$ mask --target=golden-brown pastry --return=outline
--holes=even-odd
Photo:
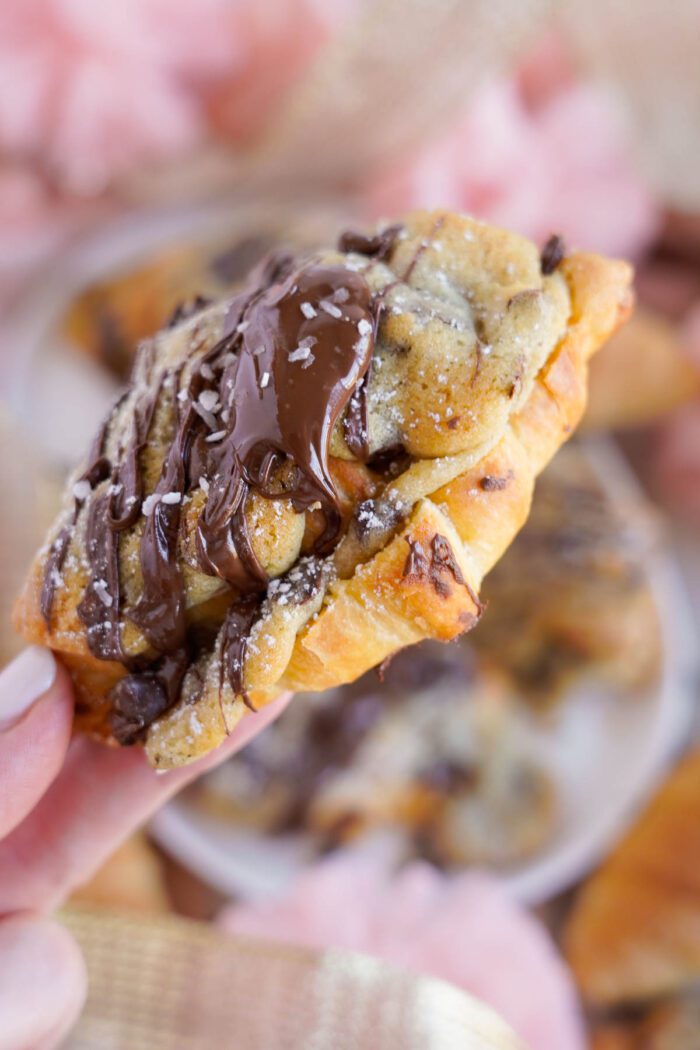
[[[700,998],[697,993],[676,997],[644,1013],[642,1017],[603,1026],[593,1033],[592,1050],[696,1050],[700,1045]]]
[[[565,951],[586,1001],[596,1006],[612,1006],[652,999],[689,988],[700,980],[700,750],[684,759],[653,800],[639,821],[580,893],[567,923],[564,939]]]
[[[151,913],[169,912],[170,908],[161,860],[154,848],[143,833],[137,833],[120,845],[88,882],[81,886],[71,894],[70,902],[83,904],[120,911],[124,910]]]
[[[524,715],[505,692],[500,681],[472,674],[467,647],[426,642],[397,655],[379,678],[371,671],[353,684],[323,693],[301,695],[276,722],[241,752],[192,788],[189,800],[200,810],[266,835],[303,832],[318,849],[332,848],[384,828],[397,834],[407,856],[423,857],[445,868],[470,864],[506,865],[532,854],[549,838],[556,822],[557,804],[552,780],[523,731]]]
[[[531,242],[463,217],[439,211],[415,214],[373,236],[344,234],[337,249],[299,258],[277,254],[262,263],[240,295],[191,316],[141,348],[128,394],[117,402],[69,491],[65,513],[35,562],[16,610],[16,624],[26,637],[54,646],[73,673],[78,696],[78,724],[99,736],[128,743],[144,738],[150,760],[160,768],[187,762],[217,746],[247,709],[259,707],[284,689],[319,690],[352,680],[403,647],[428,636],[447,641],[477,623],[481,581],[527,517],[534,479],[576,425],[585,405],[587,360],[631,309],[629,266],[549,247],[543,261]]]
[[[651,309],[638,308],[630,322],[611,339],[604,353],[597,356],[591,368],[589,402],[582,426],[588,430],[618,429],[648,425],[665,416],[700,393],[700,374],[681,347],[678,326]]]
[[[128,379],[138,343],[160,329],[180,303],[184,302],[203,303],[206,298],[224,294],[225,288],[217,281],[215,273],[208,273],[198,252],[184,247],[175,247],[164,251],[153,260],[90,286],[72,301],[61,322],[61,332],[72,345],[94,357],[120,380]]]
[[[631,688],[645,685],[657,675],[660,663],[660,632],[655,602],[646,569],[659,530],[644,502],[629,496],[613,502],[584,451],[575,443],[563,449],[539,479],[528,523],[485,582],[483,593],[488,609],[471,640],[482,661],[510,674],[518,693],[540,707],[558,698],[572,678],[585,674],[602,677],[616,686]]]

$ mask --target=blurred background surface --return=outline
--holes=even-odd
[[[0,662],[19,648],[7,621],[14,591],[57,506],[62,480],[129,371],[135,348],[185,300],[226,295],[260,257],[278,243],[313,247],[342,228],[424,206],[449,206],[522,232],[542,243],[556,232],[570,245],[627,257],[637,266],[637,313],[595,363],[584,431],[542,477],[529,524],[484,587],[492,607],[466,642],[401,655],[381,683],[374,675],[343,691],[297,699],[276,725],[159,815],[149,832],[127,843],[69,907],[68,918],[85,944],[93,976],[91,997],[71,1046],[171,1045],[164,986],[180,1001],[194,1001],[190,970],[167,965],[168,945],[193,940],[225,967],[230,934],[357,950],[452,982],[495,1006],[533,1050],[700,1047],[700,785],[697,728],[700,571],[700,80],[697,75],[699,1],[548,0],[129,0],[102,6],[87,0],[3,0],[0,9],[0,489]],[[143,990],[142,1013],[127,1017],[114,974]],[[212,1045],[213,1034],[192,1022],[189,1046]],[[145,945],[136,962],[119,922]],[[149,944],[158,959],[158,981],[148,979]],[[209,925],[179,927],[176,915]]]

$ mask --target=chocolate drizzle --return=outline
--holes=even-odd
[[[50,546],[45,566],[40,601],[40,607],[45,623],[50,627],[51,614],[56,586],[60,579],[60,574],[68,549],[72,533],[72,525],[64,525]]]
[[[45,567],[40,600],[40,609],[47,626],[50,625],[55,589],[60,577],[60,573],[68,551],[72,534],[82,505],[84,500],[76,497],[71,522],[63,526],[51,545]],[[111,413],[99,428],[88,455],[88,463],[78,482],[87,482],[92,489],[109,475],[112,465],[104,454],[104,450]],[[122,402],[120,397],[114,410]]]
[[[342,264],[321,264],[313,259],[300,263],[285,253],[275,253],[261,263],[242,292],[230,303],[221,340],[200,358],[146,379],[152,389],[136,402],[128,440],[114,469],[105,455],[106,428],[100,433],[83,478],[92,488],[109,477],[110,484],[92,498],[86,524],[86,545],[91,577],[78,608],[91,652],[100,659],[120,661],[129,672],[112,690],[112,731],[120,743],[133,743],[177,701],[190,660],[199,652],[194,626],[188,624],[185,586],[179,549],[183,505],[193,491],[203,500],[194,535],[199,569],[232,587],[231,602],[219,632],[221,687],[225,682],[251,707],[243,679],[246,650],[269,580],[255,553],[246,518],[252,496],[288,501],[297,513],[321,510],[324,524],[311,549],[322,557],[334,550],[341,528],[341,504],[328,466],[331,432],[342,417],[347,446],[357,459],[380,468],[370,457],[366,393],[385,297],[398,279],[374,297],[363,274]],[[124,653],[121,639],[120,534],[135,525],[144,514],[139,554],[143,583],[139,600],[125,612],[150,644],[146,655],[130,658]],[[450,594],[450,581],[465,583],[448,541],[436,534],[428,550],[410,540],[404,577],[427,578],[441,596]],[[172,401],[172,435],[155,490],[144,500],[144,457],[158,409],[158,431],[162,430]],[[390,256],[402,227],[394,226],[372,236],[346,232],[340,239],[340,249],[380,261]],[[70,542],[70,524],[57,535],[47,558],[41,609],[49,619],[54,587]],[[352,527],[384,536],[401,518],[397,508],[361,507]],[[408,280],[430,240],[422,240],[401,280]],[[146,358],[141,372],[150,373],[154,362]]]
[[[136,402],[129,439],[119,464],[113,468],[103,454],[107,428],[101,432],[83,477],[92,487],[108,478],[111,484],[91,500],[86,526],[86,546],[91,576],[78,608],[91,652],[100,659],[120,661],[130,672],[113,688],[111,724],[114,735],[121,743],[132,743],[178,699],[189,660],[197,647],[187,623],[185,586],[177,556],[183,503],[193,489],[204,488],[207,497],[197,525],[197,555],[203,572],[220,577],[234,589],[234,598],[221,629],[221,675],[249,705],[242,675],[248,638],[259,611],[268,576],[256,558],[246,524],[246,504],[251,491],[271,500],[288,499],[298,513],[320,506],[326,523],[313,549],[322,556],[333,550],[341,525],[340,503],[328,467],[330,435],[369,370],[378,322],[370,289],[362,275],[341,265],[296,264],[290,255],[277,253],[263,262],[228,310],[222,339],[192,369],[187,385],[180,390],[183,369],[161,373],[153,391]],[[130,658],[123,652],[121,636],[121,591],[119,573],[119,534],[134,526],[143,512],[145,520],[139,548],[143,587],[139,601],[125,614],[138,626],[150,645],[150,655]],[[165,398],[172,399],[175,429],[155,489],[144,503],[144,454],[156,413]],[[74,520],[57,535],[47,560],[41,606],[48,620],[55,585],[80,507],[77,503]],[[388,237],[372,249],[376,257],[389,248]],[[366,451],[366,425],[361,440]]]
[[[125,662],[121,641],[120,614],[121,599],[120,586],[118,533],[134,524],[140,514],[143,485],[140,464],[140,456],[149,433],[161,385],[154,396],[141,400],[135,408],[132,435],[123,461],[112,470],[110,487],[92,502],[89,508],[86,530],[86,550],[92,576],[77,610],[78,615],[86,627],[88,645],[92,654],[101,659]],[[110,465],[105,461],[103,480]],[[106,435],[106,426],[103,432],[102,443]],[[119,408],[119,401],[113,411]]]
[[[319,503],[325,515],[325,529],[316,544],[317,553],[329,553],[337,537],[341,520],[338,498],[328,470],[328,448],[332,430],[369,367],[374,345],[374,322],[370,289],[362,276],[345,268],[310,265],[295,272],[229,314],[226,329],[239,334],[234,361],[225,368],[219,390],[220,403],[228,407],[230,424],[221,440],[210,445],[206,473],[212,480],[206,505],[198,526],[198,540],[204,566],[234,586],[258,590],[264,579],[251,551],[245,523],[245,505],[249,490],[271,499],[288,499],[299,513]],[[249,578],[241,581],[241,567]]]
[[[244,661],[251,629],[259,613],[260,607],[260,600],[252,595],[235,602],[228,612],[222,629],[221,670],[220,687],[224,684],[224,672],[235,694],[240,695],[250,710],[255,710],[244,687],[243,675]]]

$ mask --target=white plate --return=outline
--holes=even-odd
[[[660,681],[651,689],[623,696],[600,685],[579,686],[567,697],[554,724],[537,728],[536,747],[554,777],[561,808],[558,830],[543,851],[502,875],[505,885],[516,899],[533,906],[552,898],[583,876],[618,838],[660,778],[687,734],[697,673],[697,635],[680,568],[667,549],[655,553],[648,566],[649,582],[656,602],[662,634],[662,669]],[[227,895],[252,898],[281,892],[308,862],[311,850],[300,838],[266,838],[204,816],[177,799],[156,816],[150,828],[160,845],[205,881]],[[590,459],[612,500],[640,499],[636,479],[616,446],[607,440],[588,440],[586,446]]]

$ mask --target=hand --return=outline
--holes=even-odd
[[[187,768],[162,774],[148,767],[142,749],[111,749],[83,737],[71,738],[73,695],[70,678],[48,650],[33,645],[0,673],[0,956],[0,1050],[43,1050],[56,1045],[78,1016],[85,995],[86,977],[80,952],[68,932],[43,914],[60,904],[73,888],[85,881],[124,838],[185,784],[238,750],[280,713],[290,697],[282,697],[257,714],[247,715],[219,750]]]

